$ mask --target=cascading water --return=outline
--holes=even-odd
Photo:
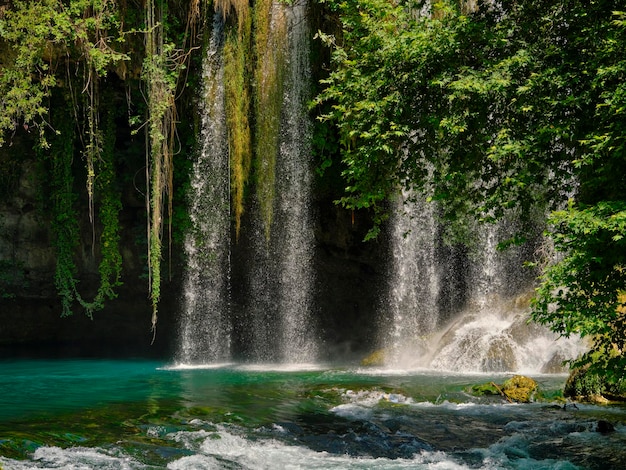
[[[289,50],[287,60],[289,72],[286,77],[286,88],[284,96],[284,125],[281,137],[280,152],[280,163],[277,168],[277,192],[280,196],[277,209],[277,219],[283,221],[279,232],[284,239],[280,241],[283,247],[280,267],[281,281],[279,304],[282,326],[281,357],[283,361],[300,363],[314,361],[317,355],[317,341],[311,303],[313,280],[312,255],[314,237],[311,208],[312,178],[310,141],[312,132],[307,110],[307,103],[310,98],[309,30],[307,20],[307,0],[301,0],[293,3],[287,11]]]
[[[272,27],[279,28],[275,35],[285,34],[287,41],[280,42],[281,51],[269,58],[277,61],[268,68],[284,82],[270,98],[280,104],[276,120],[276,161],[271,192],[276,195],[272,203],[272,217],[266,219],[257,199],[250,202],[242,229],[243,247],[231,246],[228,130],[225,107],[223,50],[224,32],[222,16],[216,15],[211,39],[203,67],[204,86],[201,146],[192,174],[189,209],[192,225],[185,242],[187,262],[177,361],[185,363],[209,363],[222,362],[238,357],[257,362],[285,362],[298,363],[314,361],[316,356],[316,335],[311,313],[313,229],[311,206],[312,171],[310,165],[311,124],[308,119],[307,106],[310,91],[309,36],[305,0],[288,5],[276,1],[271,7]],[[230,275],[236,269],[236,280]]]
[[[180,326],[180,336],[177,360],[184,363],[218,362],[230,359],[231,351],[231,328],[229,311],[230,229],[229,161],[224,98],[222,49],[223,45],[223,27],[221,14],[215,14],[212,35],[203,63],[202,130],[198,155],[192,170],[189,194],[189,212],[192,226],[185,238],[185,251],[187,266],[183,289],[183,302]]]
[[[313,229],[311,209],[312,173],[310,159],[310,146],[311,126],[307,114],[307,103],[310,86],[309,43],[306,17],[307,1],[298,1],[288,6],[280,5],[287,17],[288,41],[279,148],[275,171],[275,198],[269,241],[265,235],[265,229],[258,219],[254,224],[251,243],[255,254],[250,264],[249,281],[250,292],[245,309],[252,316],[250,336],[251,350],[247,356],[255,360],[296,363],[313,362],[317,355],[317,340],[313,320],[311,300],[314,275],[312,267]]]
[[[543,327],[528,322],[528,302],[532,293],[532,273],[523,273],[524,247],[515,247],[503,252],[497,249],[497,242],[506,228],[506,223],[477,228],[477,242],[463,260],[445,255],[442,244],[437,235],[440,228],[426,202],[412,197],[409,202],[404,194],[404,200],[391,218],[391,245],[394,255],[389,277],[389,291],[386,308],[390,310],[392,337],[387,336],[388,364],[395,367],[418,367],[467,372],[501,372],[508,371],[559,372],[563,361],[577,356],[585,349],[578,338],[560,339]],[[446,296],[457,297],[456,312],[447,312],[440,300]],[[451,276],[455,271],[465,278],[462,289],[450,288]],[[455,315],[452,321],[441,320],[451,313]]]
[[[439,277],[437,271],[437,250],[435,236],[435,222],[432,205],[424,201],[408,202],[416,196],[412,193],[403,192],[396,204],[391,216],[390,249],[392,256],[388,282],[389,300],[387,306],[391,320],[387,325],[384,342],[392,345],[390,361],[395,364],[405,363],[410,358],[404,357],[405,352],[418,350],[425,335],[432,333],[438,325],[439,313],[437,298],[439,294]]]

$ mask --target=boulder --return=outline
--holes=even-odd
[[[503,392],[506,396],[506,397],[515,402],[526,403],[533,401],[535,393],[538,387],[536,382],[534,379],[520,375],[516,375],[505,381],[502,387]]]
[[[512,344],[512,339],[508,336],[500,336],[493,338],[485,357],[482,359],[481,370],[492,372],[498,372],[515,371],[518,367],[516,356]]]

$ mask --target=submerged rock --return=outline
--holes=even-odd
[[[596,424],[596,431],[602,434],[605,434],[610,433],[615,431],[615,428],[613,424],[608,421],[600,419]]]
[[[387,355],[385,349],[380,349],[375,351],[361,360],[361,366],[381,366],[385,365]]]
[[[512,338],[507,335],[505,336],[499,336],[495,337],[489,346],[486,356],[482,359],[481,370],[486,371],[496,372],[515,371],[518,367],[516,356],[514,351]]]

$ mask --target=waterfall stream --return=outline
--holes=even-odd
[[[397,364],[405,362],[408,358],[403,357],[410,343],[415,348],[423,336],[434,332],[439,322],[438,296],[439,292],[439,277],[437,271],[437,252],[433,206],[425,201],[407,202],[415,195],[404,192],[395,204],[391,218],[390,249],[392,256],[388,281],[388,298],[386,304],[390,312],[391,320],[384,334],[388,337],[384,342],[392,341],[392,362]]]
[[[316,357],[317,341],[311,302],[313,280],[312,257],[314,238],[311,206],[312,198],[311,137],[312,127],[308,117],[307,103],[310,98],[309,32],[306,14],[308,5],[306,0],[294,1],[287,11],[289,50],[287,58],[288,70],[283,105],[283,127],[280,146],[279,163],[277,169],[277,193],[280,197],[276,214],[282,225],[274,238],[281,239],[279,308],[282,326],[281,361],[300,363],[313,361]]]
[[[222,54],[224,31],[221,17],[217,14],[203,66],[202,128],[201,147],[193,168],[189,198],[189,210],[192,226],[184,242],[187,261],[177,360],[183,363],[211,363],[228,361],[235,355],[256,362],[284,362],[299,363],[315,361],[317,339],[312,314],[311,299],[314,276],[312,269],[313,229],[311,206],[312,177],[310,140],[311,126],[307,113],[307,102],[310,98],[309,32],[306,17],[307,1],[299,1],[289,5],[276,2],[272,7],[272,14],[285,16],[287,27],[284,64],[278,64],[284,77],[279,120],[273,210],[268,238],[267,222],[260,214],[258,200],[251,202],[244,227],[247,244],[243,249],[231,247],[228,133],[224,97],[224,71]],[[231,252],[236,248],[245,251],[245,258],[236,269],[246,272],[235,286],[231,275],[233,261]],[[240,351],[232,351],[234,334],[238,337]],[[238,306],[233,305],[231,290],[236,290]]]
[[[315,361],[317,340],[312,315],[311,297],[314,274],[312,269],[313,225],[311,210],[311,191],[312,177],[310,140],[311,124],[307,115],[307,103],[310,86],[310,78],[308,26],[306,19],[307,1],[297,1],[283,9],[287,16],[288,42],[278,155],[275,169],[276,181],[272,223],[269,241],[265,237],[265,230],[259,217],[253,222],[253,242],[255,257],[250,263],[251,267],[249,276],[250,292],[246,308],[252,318],[250,359],[260,361],[299,363]]]
[[[512,247],[505,251],[499,251],[496,244],[508,228],[506,220],[500,224],[475,227],[477,241],[469,243],[468,251],[461,257],[449,256],[439,235],[440,225],[435,218],[433,205],[410,194],[405,194],[396,205],[391,220],[390,240],[394,256],[389,271],[388,295],[384,308],[391,312],[387,332],[392,331],[382,341],[387,353],[386,361],[390,366],[402,368],[417,368],[470,372],[563,372],[562,362],[576,357],[585,349],[579,338],[560,339],[545,328],[529,322],[529,301],[532,295],[532,273],[524,271],[523,264],[526,246]],[[447,306],[441,301],[447,297],[452,300]]]
[[[229,306],[230,247],[229,160],[224,98],[222,49],[224,33],[221,14],[215,13],[212,36],[203,63],[203,93],[201,98],[202,122],[199,151],[192,170],[189,194],[189,213],[192,227],[185,236],[185,253],[187,265],[183,288],[183,301],[180,325],[180,338],[177,359],[183,363],[201,362],[217,362],[228,360],[231,354],[231,330]]]

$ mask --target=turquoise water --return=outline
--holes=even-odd
[[[626,409],[583,405],[562,410],[556,403],[508,404],[497,397],[489,399],[472,397],[466,391],[472,384],[504,380],[506,376],[432,374],[427,371],[387,371],[352,367],[298,366],[256,366],[235,364],[207,367],[177,367],[154,361],[106,360],[0,360],[0,467],[4,469],[222,469],[428,468],[441,469],[568,469],[573,468],[626,469]],[[557,397],[565,376],[536,376],[546,397]],[[601,419],[613,423],[616,432],[602,433],[596,429]]]

